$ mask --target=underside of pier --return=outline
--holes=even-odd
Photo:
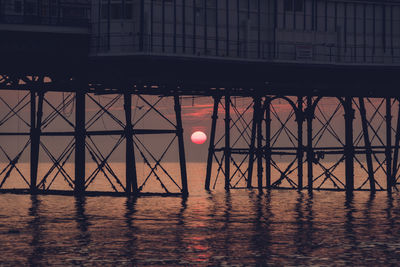
[[[26,57],[22,63],[11,59],[0,66],[0,99],[2,106],[0,119],[2,160],[7,162],[1,165],[0,188],[2,192],[63,194],[166,195],[188,195],[188,188],[181,107],[181,97],[208,97],[213,104],[213,111],[210,115],[210,133],[205,186],[208,190],[220,185],[227,190],[239,188],[314,190],[341,190],[351,193],[355,190],[392,190],[398,184],[399,176],[400,109],[397,88],[399,67],[379,65],[332,65],[285,62],[245,61],[224,59],[179,57],[138,54],[124,57],[95,57],[88,60],[70,60],[64,67],[60,64],[55,68],[50,67],[55,61],[39,60],[37,56]],[[179,171],[168,169],[165,156],[175,150],[176,161],[179,165]],[[113,155],[125,153],[124,171],[113,165]],[[98,190],[95,183],[99,179],[105,179],[110,188]],[[151,139],[156,137],[164,147],[155,149]],[[19,166],[28,158],[28,171]],[[87,162],[96,163],[93,170],[87,170]],[[154,188],[155,183],[161,190],[154,192],[146,188]],[[144,167],[139,171],[136,163],[140,161]],[[10,140],[18,140],[17,145],[10,145]]]

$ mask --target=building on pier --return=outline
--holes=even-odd
[[[2,31],[20,31],[39,32],[48,31],[89,33],[90,37],[90,56],[119,55],[135,55],[140,54],[178,56],[193,58],[241,59],[246,60],[338,64],[398,64],[400,60],[400,2],[392,0],[379,1],[293,0],[229,0],[217,1],[195,0],[84,0],[75,1],[71,0],[46,1],[42,0],[1,0],[0,5],[0,24]],[[81,48],[86,49],[87,43],[81,39]]]
[[[30,70],[34,70],[38,72],[64,72],[67,68],[72,69],[71,65],[81,64],[86,60],[88,52],[88,46],[90,31],[90,1],[86,0],[81,0],[77,1],[71,0],[0,0],[0,32],[1,36],[0,47],[0,52],[4,66],[9,70],[24,72],[30,72]]]
[[[188,57],[209,57],[260,60],[330,63],[355,63],[398,64],[400,60],[400,1],[383,1],[287,0],[283,1],[271,0],[229,0],[223,1],[183,0],[102,0],[92,2],[92,32],[91,55],[117,55],[138,53],[176,55]]]

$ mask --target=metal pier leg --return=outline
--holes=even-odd
[[[35,139],[36,119],[36,92],[32,91],[30,93],[31,100],[30,98],[30,137],[31,141],[30,158],[30,189],[32,193],[36,190],[36,186],[37,176],[35,168],[36,168],[35,160],[38,156],[35,152],[35,146],[34,141],[36,138]]]
[[[298,97],[298,110],[296,118],[297,122],[298,130],[298,146],[297,151],[298,171],[298,190],[302,190],[303,188],[303,123],[304,119],[303,108],[303,101],[302,97]]]
[[[392,186],[395,186],[396,182],[396,178],[398,169],[397,170],[399,152],[400,136],[400,102],[399,100],[398,109],[397,122],[395,138],[393,161],[392,164],[393,165],[392,172]]]
[[[129,93],[124,93],[124,104],[126,123],[125,127],[126,149],[126,191],[127,195],[133,194],[136,195],[138,190],[137,180],[137,176],[135,158],[135,154],[133,140],[132,116],[132,95]]]
[[[185,150],[184,147],[183,130],[181,114],[181,107],[179,99],[179,96],[175,95],[174,98],[174,106],[176,117],[176,126],[178,141],[179,150],[180,168],[181,172],[182,188],[182,194],[186,196],[188,195],[187,173],[186,168]]]
[[[249,154],[248,176],[247,184],[247,188],[252,188],[253,169],[254,167],[254,159],[255,141],[257,133],[257,109],[256,100],[254,97],[253,102],[253,119],[252,123],[251,136]]]
[[[75,194],[80,195],[84,194],[85,190],[85,139],[86,135],[85,122],[85,92],[78,90],[76,93],[76,111],[75,140],[75,189],[74,187]]]
[[[263,185],[262,178],[263,173],[262,162],[262,127],[262,115],[263,113],[261,107],[261,98],[257,96],[255,104],[256,104],[257,109],[256,107],[256,117],[257,121],[256,125],[257,127],[257,147],[256,151],[257,161],[257,168],[258,188],[260,190],[262,190]]]
[[[348,194],[352,194],[354,190],[354,154],[353,133],[353,129],[354,111],[352,107],[352,97],[346,97],[345,100],[345,160],[346,192]]]
[[[208,151],[207,166],[206,174],[205,189],[208,190],[210,189],[210,184],[212,168],[213,159],[215,148],[215,143],[216,127],[218,116],[218,110],[219,104],[221,97],[217,96],[218,97],[214,97],[214,102],[212,118],[211,132],[210,134],[209,147]]]
[[[392,175],[391,171],[392,163],[392,125],[391,104],[391,98],[387,96],[386,101],[386,133],[387,137],[386,144],[386,151],[385,149],[386,155],[386,160],[387,180],[387,191],[390,192],[392,191]]]
[[[368,128],[368,124],[366,115],[366,111],[363,97],[359,97],[360,111],[364,141],[364,143],[366,151],[366,158],[367,164],[368,174],[370,185],[370,189],[371,191],[375,191],[375,182],[373,166],[372,159],[372,150],[370,141],[369,136]]]
[[[266,185],[267,189],[271,189],[271,116],[270,107],[271,103],[270,103],[269,99],[266,99],[265,110],[265,114],[266,134],[266,144],[265,148],[266,178]]]
[[[36,172],[36,165],[35,163],[38,156],[36,153],[35,149],[36,145],[35,146],[34,142],[36,139],[36,92],[32,91],[31,90],[30,97],[31,95],[30,106],[30,137],[31,141],[30,158],[30,189],[32,193],[36,190],[37,173]]]
[[[31,174],[30,181],[30,189],[31,193],[35,193],[37,189],[37,179],[38,173],[39,155],[40,139],[41,131],[41,124],[43,112],[43,105],[44,93],[39,91],[38,96],[38,105],[36,111],[36,99],[35,92],[31,92],[31,139],[30,170]]]
[[[230,139],[230,97],[229,95],[225,95],[225,147],[224,151],[225,163],[225,190],[229,190],[230,186],[230,160],[231,156]]]
[[[312,104],[312,98],[309,96],[307,96],[307,111],[306,115],[307,125],[307,165],[308,185],[308,191],[312,193],[313,187],[313,157],[314,159],[313,147],[312,140],[313,142],[312,131],[312,124],[314,113],[313,115]]]

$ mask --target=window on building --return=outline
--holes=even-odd
[[[128,19],[132,19],[133,17],[133,7],[132,3],[126,3],[125,6],[125,18]]]
[[[111,6],[111,19],[121,19],[122,17],[122,7],[121,3],[112,3]]]
[[[56,5],[52,4],[50,7],[50,14],[53,18],[54,17],[58,16],[58,9]]]
[[[101,18],[103,19],[107,19],[108,17],[108,12],[109,14],[108,8],[108,4],[102,4],[101,7]]]
[[[87,10],[80,7],[76,7],[70,6],[72,7],[62,7],[62,16],[65,18],[87,18]]]
[[[110,12],[110,18],[114,20],[117,19],[124,19],[122,18],[128,19],[132,19],[133,17],[133,6],[132,1],[128,0],[126,0],[125,3],[125,8],[123,8],[123,4],[122,1],[116,1],[110,2],[110,5],[107,1],[101,5],[101,18],[104,19],[108,19],[109,13]],[[109,9],[110,6],[110,10]]]
[[[24,5],[25,10],[25,14],[30,15],[36,14],[37,13],[36,10],[36,6],[35,2],[27,1],[26,1]]]
[[[285,0],[284,3],[284,10],[287,11],[301,12],[304,11],[304,0]]]
[[[304,10],[304,0],[294,0],[294,11],[299,12],[305,11]]]
[[[20,1],[15,1],[14,4],[14,12],[19,14],[22,13],[22,2]]]
[[[284,10],[287,11],[293,11],[293,0],[285,0],[284,3]]]

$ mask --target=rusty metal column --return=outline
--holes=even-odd
[[[392,171],[392,186],[395,186],[396,182],[396,178],[398,170],[397,166],[398,164],[399,149],[400,139],[400,102],[398,99],[397,101],[399,102],[398,105],[398,113],[396,130],[394,148],[393,159],[392,166],[393,164]]]
[[[186,167],[185,151],[184,147],[183,130],[181,114],[181,106],[180,102],[179,97],[180,96],[176,95],[174,97],[174,106],[176,117],[176,126],[178,141],[179,150],[180,168],[181,173],[182,191],[183,196],[187,196],[188,194],[187,174]]]
[[[135,196],[138,192],[137,178],[135,158],[135,153],[133,141],[132,113],[132,95],[129,93],[124,93],[124,104],[126,123],[125,127],[126,149],[126,192],[129,196],[132,192]]]
[[[360,113],[361,117],[364,142],[366,157],[367,166],[368,172],[368,177],[370,185],[370,189],[371,191],[375,191],[375,182],[373,166],[372,159],[372,151],[371,144],[369,136],[368,127],[368,123],[366,115],[366,111],[363,97],[359,97]]]
[[[221,98],[220,96],[216,96],[215,98],[214,96],[214,102],[212,118],[211,132],[210,134],[209,147],[208,151],[207,166],[206,174],[205,189],[209,191],[210,185],[211,176],[212,168],[213,158],[215,150],[215,143],[216,127],[218,116],[218,111],[219,103]]]
[[[32,193],[36,190],[36,185],[37,177],[36,166],[35,161],[38,156],[36,153],[34,144],[36,129],[36,92],[31,90],[30,95],[31,99],[30,100],[30,137],[31,141],[30,158],[30,189]]]
[[[36,120],[36,92],[31,90],[30,95],[30,138],[31,142],[30,153],[30,189],[32,193],[36,190],[36,186],[37,176],[35,169],[35,159],[38,155],[35,154],[34,144],[33,142],[35,138]]]
[[[256,100],[254,97],[253,102],[253,116],[251,133],[251,137],[249,151],[249,158],[248,173],[247,188],[252,188],[252,183],[254,164],[254,159],[255,143],[257,132],[257,115]]]
[[[262,163],[262,115],[263,113],[261,107],[261,97],[257,96],[256,99],[255,104],[257,108],[256,109],[256,116],[257,120],[256,124],[257,128],[257,147],[256,151],[257,161],[257,171],[258,185],[258,189],[261,190],[263,186],[262,179],[263,172]]]
[[[386,140],[386,147],[385,151],[386,157],[387,182],[387,191],[390,192],[392,191],[393,180],[392,179],[392,169],[391,171],[392,165],[392,125],[391,104],[391,98],[387,96],[386,101]]]
[[[271,104],[270,99],[267,98],[265,101],[265,110],[266,138],[265,154],[266,172],[266,185],[267,189],[271,189],[271,117],[270,106]]]
[[[311,96],[307,96],[306,121],[307,119],[307,165],[308,185],[308,191],[312,193],[313,187],[313,157],[314,159],[313,147],[312,140],[313,142],[312,131],[312,123],[314,115],[312,104],[312,100]]]
[[[30,189],[31,193],[35,193],[37,189],[37,182],[38,170],[40,147],[41,125],[42,118],[43,112],[43,108],[44,92],[40,91],[38,93],[38,104],[37,109],[35,112],[36,104],[36,100],[35,93],[31,94],[31,157],[30,161],[31,166],[31,170]]]
[[[352,194],[354,190],[354,154],[353,133],[353,129],[354,111],[352,107],[352,97],[345,97],[345,108],[344,106],[345,114],[345,147],[344,151],[345,155],[345,165],[346,171],[345,169],[346,185],[346,194]]]
[[[79,195],[84,194],[85,190],[85,139],[86,135],[85,122],[85,92],[81,90],[77,90],[76,95],[76,107],[75,114],[76,118],[75,129],[75,189],[74,187],[75,194]]]
[[[299,95],[298,100],[298,108],[296,116],[297,123],[298,129],[298,146],[297,151],[298,171],[298,190],[302,190],[303,188],[303,124],[304,120],[303,105],[303,99]]]
[[[229,190],[230,184],[230,160],[231,156],[230,139],[230,97],[227,93],[225,96],[225,146],[224,150],[225,162],[225,190]]]

